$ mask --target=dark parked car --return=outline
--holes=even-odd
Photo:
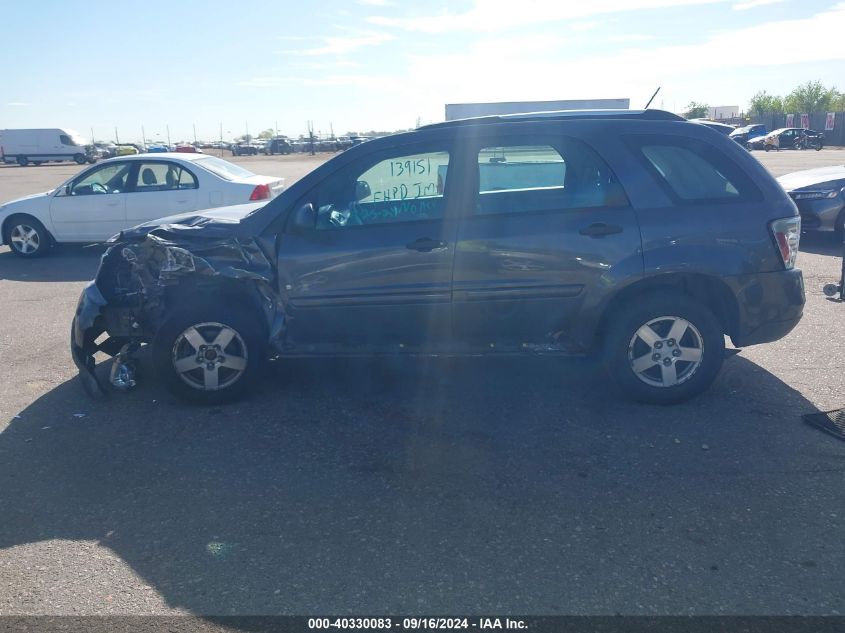
[[[260,147],[258,144],[241,142],[231,145],[230,150],[233,156],[252,155],[258,155]]]
[[[290,140],[285,137],[270,139],[265,145],[262,150],[263,154],[270,155],[281,154],[285,155],[290,154],[293,150]]]
[[[826,232],[833,231],[839,243],[845,238],[845,166],[831,166],[796,172],[779,177],[778,181],[796,203],[802,218],[802,230],[822,231]]]
[[[729,137],[744,147],[752,139],[766,136],[768,132],[766,126],[762,124],[753,124],[742,127],[739,127],[729,134]]]
[[[634,399],[665,403],[688,399],[709,387],[723,363],[725,334],[739,347],[783,338],[799,321],[804,304],[803,277],[795,267],[801,224],[795,205],[762,165],[727,137],[666,112],[625,110],[498,116],[441,123],[360,144],[324,163],[270,202],[174,216],[124,231],[103,257],[95,280],[82,293],[72,328],[72,352],[87,390],[100,394],[92,355],[99,350],[116,356],[110,382],[119,388],[133,383],[132,354],[147,343],[158,375],[175,392],[204,403],[235,397],[263,374],[266,356],[393,354],[580,354],[599,351],[613,383]]]
[[[797,128],[781,128],[771,132],[765,137],[764,144],[764,148],[766,151],[782,149],[797,149],[796,145],[796,141],[803,136],[809,137],[814,139],[819,150],[823,145],[823,133],[809,129]]]

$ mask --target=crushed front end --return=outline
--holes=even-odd
[[[99,351],[116,358],[109,378],[113,387],[124,390],[134,385],[134,372],[131,357],[143,344],[150,343],[170,310],[182,301],[220,300],[234,301],[261,312],[267,323],[271,343],[281,337],[284,322],[282,306],[274,286],[275,271],[272,262],[257,239],[238,237],[224,230],[197,222],[191,225],[164,225],[145,232],[123,235],[104,253],[95,279],[86,286],[79,299],[71,330],[71,353],[86,392],[94,398],[103,397],[108,389],[96,375],[94,355]]]

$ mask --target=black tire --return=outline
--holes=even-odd
[[[724,356],[724,331],[718,320],[707,307],[685,295],[670,293],[666,294],[652,294],[622,306],[616,313],[605,332],[603,353],[605,368],[611,379],[624,395],[634,400],[656,404],[670,404],[687,400],[703,392],[710,386],[720,370]],[[650,324],[650,334],[656,334],[654,348],[649,348],[639,336],[640,329]],[[673,324],[683,325],[682,320],[693,327],[684,329],[680,339],[660,338],[668,336]],[[701,361],[689,361],[673,357],[696,353],[697,348]],[[664,381],[666,376],[674,376],[678,382],[672,386],[662,386],[656,383]],[[642,360],[642,366],[647,367],[638,374],[633,367],[635,360]],[[670,367],[665,375],[663,363]]]
[[[165,320],[152,341],[152,360],[157,372],[162,378],[166,387],[179,397],[200,404],[217,404],[234,400],[242,396],[261,375],[265,364],[267,348],[266,326],[260,322],[260,317],[250,313],[243,307],[231,307],[220,304],[211,304],[199,302],[194,306],[174,310]],[[207,380],[205,365],[197,361],[197,366],[180,374],[174,365],[175,360],[194,361],[192,348],[199,358],[200,350],[190,344],[184,334],[191,328],[200,333],[205,343],[212,347],[219,329],[218,325],[234,331],[236,335],[229,343],[214,351],[214,372],[219,384],[217,390],[206,390],[199,384]],[[245,368],[239,371],[219,364],[221,356],[228,361],[245,357]],[[234,378],[230,385],[224,384]]]
[[[42,165],[43,161],[33,161],[33,163],[35,166],[39,166]]]
[[[44,256],[47,252],[51,244],[51,237],[43,225],[36,219],[27,215],[16,215],[11,217],[5,222],[3,239],[4,243],[8,244],[12,253],[23,258],[34,258]]]
[[[28,166],[29,162],[28,158],[24,156],[19,156],[16,161],[19,166],[24,167]]]
[[[74,155],[73,160],[79,165],[83,165],[87,162],[87,158],[82,154],[78,154]]]

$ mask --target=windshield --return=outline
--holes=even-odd
[[[233,180],[249,178],[255,176],[255,174],[239,166],[224,160],[209,156],[195,161],[195,164],[227,180]]]

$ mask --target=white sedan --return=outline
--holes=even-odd
[[[78,174],[54,190],[18,199],[0,205],[0,229],[3,242],[11,247],[12,252],[23,257],[33,257],[45,254],[53,243],[80,242],[86,243],[104,241],[124,229],[165,216],[218,207],[272,199],[285,187],[283,179],[256,175],[228,161],[202,154],[162,153],[151,155],[124,156],[102,161]]]

